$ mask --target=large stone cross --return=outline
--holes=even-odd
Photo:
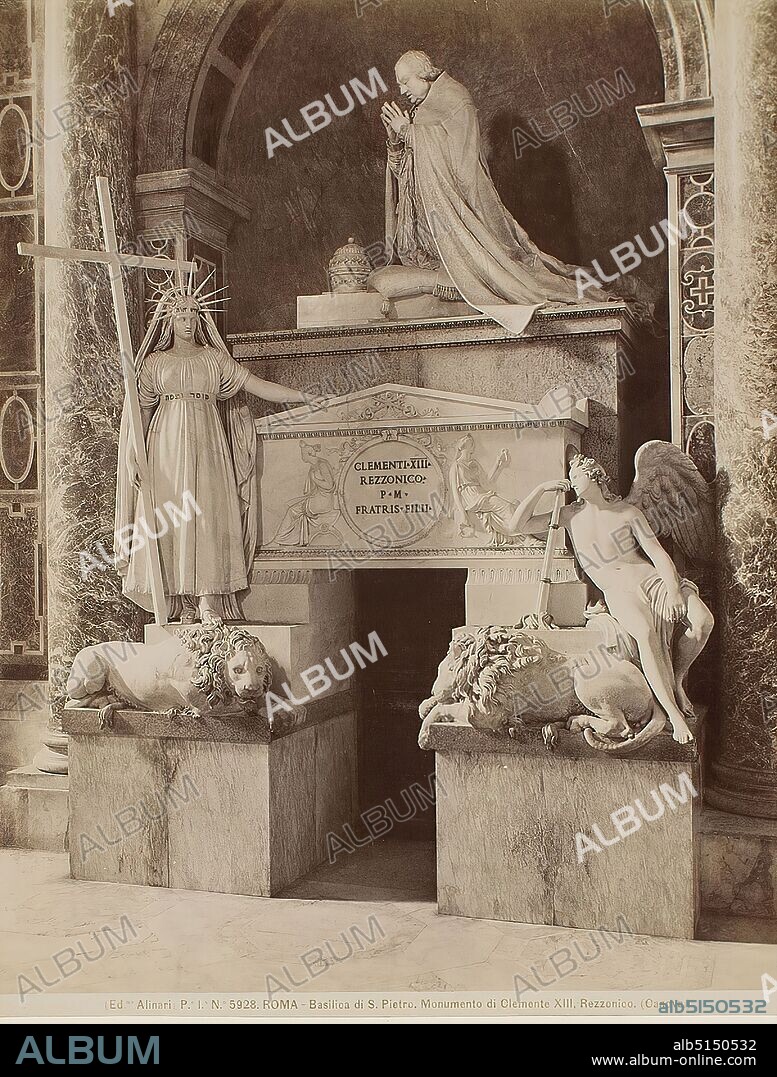
[[[130,425],[140,479],[140,504],[143,517],[153,522],[154,510],[137,383],[132,342],[121,268],[137,268],[190,271],[194,268],[194,263],[181,260],[125,254],[119,251],[109,187],[107,177],[95,177],[104,239],[104,250],[82,250],[65,247],[20,243],[17,248],[20,255],[105,264],[112,269],[111,282],[126,399],[129,407]],[[149,539],[149,560],[151,572],[151,587],[156,623],[163,625],[167,623],[167,602],[163,586],[158,548],[152,527]]]

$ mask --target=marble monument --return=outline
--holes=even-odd
[[[450,1],[452,16],[428,27],[428,54],[414,49],[425,20],[411,0],[376,6],[344,36],[325,5],[278,4],[258,28],[255,5],[236,0],[137,2],[114,13],[73,0],[46,5],[45,27],[33,0],[10,0],[0,18],[3,65],[0,159],[5,316],[1,319],[0,502],[3,759],[12,772],[0,793],[1,828],[8,844],[62,847],[68,798],[73,877],[273,896],[326,860],[326,838],[433,763],[442,788],[434,828],[441,914],[591,928],[628,921],[633,932],[688,938],[699,932],[699,908],[775,920],[777,793],[773,439],[763,423],[775,410],[772,162],[774,21],[766,1],[648,0],[644,5],[583,3],[594,30],[580,47],[578,10],[517,0],[523,39],[515,45],[513,6]],[[259,116],[290,114],[366,51],[382,71],[395,70],[401,104],[378,94],[319,129],[310,123],[281,156],[263,160]],[[612,285],[623,296],[633,280],[648,287],[664,324],[640,325],[637,307],[602,294],[577,303],[576,261],[604,258],[662,221],[692,220],[692,233]],[[183,813],[150,823],[131,845],[89,858],[72,838],[143,793],[157,793],[183,767],[203,794]],[[308,675],[376,626],[389,642],[386,657],[300,704],[292,720],[266,706],[269,692],[302,701]],[[633,76],[633,99],[617,95],[564,128],[563,110],[618,63]],[[51,109],[78,108],[116,71],[129,80],[51,138]],[[117,562],[83,580],[77,555],[117,533]],[[16,680],[41,689],[31,722],[9,719]],[[197,511],[167,530],[154,510],[190,498]],[[315,58],[281,81],[265,75],[286,68],[315,32]],[[544,136],[524,155],[514,153],[514,134],[529,125]],[[21,763],[45,716],[49,724],[33,766]],[[680,783],[681,794],[658,803],[651,793]],[[229,284],[234,315],[213,301]],[[595,835],[581,860],[578,837]]]

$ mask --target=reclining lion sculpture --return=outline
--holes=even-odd
[[[431,694],[418,708],[422,723],[418,743],[423,749],[428,743],[430,725],[435,722],[467,723],[477,729],[504,734],[517,726],[541,727],[546,746],[553,748],[560,728],[583,733],[589,746],[616,755],[632,754],[663,730],[667,719],[656,702],[640,668],[634,662],[603,646],[581,654],[565,655],[553,649],[543,639],[519,628],[490,626],[455,636],[440,666]]]
[[[161,643],[141,644],[130,642],[109,642],[83,648],[76,657],[67,684],[67,707],[99,707],[101,728],[109,727],[114,710],[125,708],[201,716],[213,714],[256,714],[270,685],[272,672],[271,660],[260,640],[237,626],[228,627],[216,620],[205,625],[178,629]]]

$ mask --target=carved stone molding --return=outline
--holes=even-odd
[[[636,112],[656,166],[672,173],[713,167],[714,141],[714,104],[711,97],[690,100],[666,102],[638,106]]]
[[[197,238],[223,252],[228,251],[228,235],[237,219],[249,219],[250,211],[248,204],[225,185],[198,169],[191,167],[171,171],[140,174],[136,182],[136,196],[138,216],[143,234],[167,230],[179,231],[188,238]]]

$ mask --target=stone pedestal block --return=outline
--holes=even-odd
[[[34,764],[12,770],[6,776],[6,783],[0,790],[0,846],[56,852],[62,852],[66,847],[68,812],[68,774],[41,773]]]
[[[357,293],[328,293],[297,297],[297,329],[305,329],[357,325],[419,319],[462,317],[477,317],[479,313],[463,301],[444,301],[430,295],[394,299],[387,303],[380,293],[374,291]]]
[[[385,321],[385,315],[381,312],[383,298],[377,291],[345,294],[327,293],[297,297],[297,329],[330,326],[354,325]]]
[[[246,622],[260,624],[317,624],[336,622],[351,626],[354,618],[354,605],[352,585],[347,573],[317,569],[284,568],[262,569],[262,558],[257,558],[248,594],[241,601]]]
[[[442,303],[444,314],[411,313],[407,306],[417,300],[398,300],[396,317],[422,320],[387,320],[383,323],[229,335],[235,359],[249,362],[253,373],[311,393],[316,386],[334,385],[334,393],[389,383],[420,386],[437,393],[477,395],[481,399],[535,402],[564,384],[579,398],[590,399],[589,421],[582,439],[582,451],[599,459],[617,485],[629,475],[635,444],[657,435],[644,414],[644,400],[631,391],[631,372],[640,368],[634,323],[623,305],[612,303],[601,309],[539,311],[519,338],[482,316],[452,317],[454,304]],[[527,418],[536,417],[536,408],[530,408]]]
[[[351,693],[340,693],[308,704],[306,725],[282,735],[271,734],[264,723],[244,719],[190,718],[133,711],[118,711],[111,730],[101,731],[95,709],[66,710],[64,724],[71,737],[70,865],[72,878],[260,896],[275,895],[327,858],[327,833],[338,832],[356,817],[356,730]]]
[[[428,747],[437,751],[438,904],[442,914],[580,928],[605,928],[666,937],[693,938],[699,910],[698,860],[700,795],[700,771],[694,746],[679,746],[667,735],[661,735],[643,749],[643,757],[612,759],[589,747],[581,738],[563,734],[553,754],[544,748],[538,731],[527,731],[512,739],[481,733],[468,726],[433,725]],[[655,819],[646,822],[636,801]],[[583,834],[599,851],[576,837]],[[621,822],[622,836],[612,814]]]
[[[702,815],[701,862],[702,905],[705,911],[733,916],[777,920],[777,820],[753,819],[706,808]]]
[[[467,625],[474,627],[503,624],[508,625],[520,622],[522,616],[535,612],[542,574],[542,563],[537,557],[520,559],[507,566],[479,566],[469,569],[465,590]],[[579,578],[571,556],[558,556],[552,561],[551,574],[553,585],[550,591],[548,611],[554,623],[560,627],[575,627],[584,625],[587,599],[587,584]]]
[[[4,781],[8,772],[24,764],[33,757],[47,728],[49,713],[48,701],[49,695],[47,681],[1,680],[0,685],[0,781]]]

